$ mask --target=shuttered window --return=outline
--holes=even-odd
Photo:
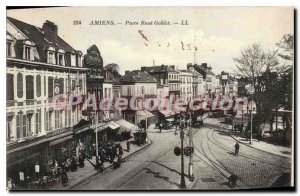
[[[14,100],[14,75],[12,74],[7,74],[7,78],[6,89],[7,90],[6,97],[7,100]]]
[[[27,75],[26,78],[26,99],[34,99],[34,77],[30,75]]]
[[[18,98],[22,98],[23,96],[23,75],[22,73],[18,73],[17,76],[17,94]]]
[[[37,97],[40,97],[41,95],[41,77],[42,76],[38,75],[36,77],[36,91]]]

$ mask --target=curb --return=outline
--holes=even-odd
[[[125,157],[125,155],[122,159],[122,161],[134,155],[140,151],[146,148],[147,147],[149,147],[152,143],[153,142],[149,139],[148,138],[148,143],[146,145],[130,154]],[[66,190],[70,190],[77,186],[83,182],[88,180],[100,173],[96,172],[93,174],[92,174],[84,179],[83,179],[79,182],[78,182],[73,185],[68,187]],[[109,166],[104,168],[103,171],[104,171],[111,168],[112,167],[114,166],[112,164],[110,165]]]
[[[279,156],[285,158],[289,158],[289,157],[273,153],[266,151],[263,150],[252,146],[251,145],[244,142],[239,141],[238,139],[234,137],[231,133],[228,134],[236,141],[251,148],[258,150],[262,152],[277,156]]]
[[[285,158],[290,158],[282,155],[272,153],[258,148],[251,146],[251,145],[244,142],[239,141],[239,140],[232,135],[230,131],[232,129],[225,128],[218,125],[212,124],[206,124],[209,126],[217,127],[229,130],[229,131],[226,132],[229,134],[230,138],[231,137],[236,141],[251,148],[258,150],[262,152],[264,152],[272,155],[279,156]]]

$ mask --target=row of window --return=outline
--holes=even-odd
[[[41,109],[38,109],[34,112],[36,113],[26,114],[22,112],[19,113],[15,116],[16,120],[16,129],[13,128],[13,122],[14,116],[11,116],[7,117],[7,140],[11,140],[13,135],[13,131],[16,130],[16,139],[25,138],[29,136],[36,135],[40,134],[42,131],[42,119],[41,121],[42,114]],[[65,110],[65,117],[63,122],[63,110],[50,112],[45,109],[44,110],[44,128],[46,132],[65,127],[68,127],[74,125],[76,121],[76,112],[72,112],[69,110]],[[52,122],[54,117],[54,125],[53,127]],[[32,125],[35,126],[33,130]]]
[[[169,88],[171,91],[174,90],[179,90],[180,88],[180,84],[169,84]]]
[[[192,78],[190,77],[181,77],[180,80],[181,83],[192,83]]]
[[[64,92],[64,86],[66,85],[67,89],[73,91],[74,91],[76,86],[80,88],[78,89],[81,91],[83,87],[83,83],[82,79],[74,80],[76,79],[61,78],[57,78],[49,77],[48,80],[48,97],[51,98],[56,94],[63,94]],[[41,87],[42,83],[41,81],[41,77],[38,73],[34,80],[34,76],[30,75],[26,75],[25,78],[25,93],[26,91],[25,98],[28,99],[33,99],[35,98],[35,94],[36,92],[36,97],[41,97]],[[15,100],[14,89],[15,85],[17,86],[17,98],[23,98],[23,74],[18,72],[17,77],[17,83],[18,84],[14,84],[14,75],[12,74],[7,73],[7,100]],[[44,76],[44,96],[46,96],[46,76]],[[34,81],[36,84],[36,89],[34,89]]]
[[[65,61],[65,55],[63,50],[59,50],[59,52],[55,52],[55,49],[52,47],[51,46],[49,50],[47,53],[47,63],[51,64],[55,64],[64,66],[66,64]],[[28,60],[34,60],[33,54],[33,50],[34,46],[24,44],[23,47],[23,59]],[[75,66],[77,66],[81,67],[81,55],[78,54],[76,55],[67,54],[71,65],[75,64]],[[7,57],[13,57],[13,42],[11,41],[7,41],[6,44],[6,53]],[[75,58],[75,62],[74,63],[74,59],[71,58]]]
[[[192,87],[185,87],[187,88],[181,87],[181,94],[188,94],[192,93]]]
[[[169,80],[179,80],[179,75],[177,74],[169,74],[168,77]]]

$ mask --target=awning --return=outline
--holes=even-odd
[[[137,126],[123,119],[121,119],[115,122],[120,125],[122,130],[125,131],[130,132],[137,129]]]
[[[98,132],[103,130],[107,128],[108,127],[108,123],[98,123],[97,128],[97,129],[96,131],[96,126],[94,125],[90,127],[93,128],[94,128],[94,132],[98,131],[96,132]]]
[[[118,129],[116,128],[120,128],[120,125],[113,121],[111,121],[107,124],[109,125],[107,126],[113,130]]]
[[[170,110],[160,110],[162,111],[159,111],[164,117],[168,117],[173,115],[176,113]]]
[[[166,119],[166,121],[171,122],[175,121],[174,120],[174,118],[168,118],[170,119]]]
[[[146,110],[138,110],[140,111],[136,111],[136,115],[139,116],[147,117],[147,118],[155,116],[153,114]]]
[[[73,138],[73,137],[71,134],[70,136],[64,137],[50,142],[49,145],[49,146],[53,146],[61,143]]]

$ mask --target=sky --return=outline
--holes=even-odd
[[[33,25],[41,27],[47,19],[58,25],[58,34],[74,48],[81,51],[85,54],[88,47],[94,44],[99,48],[105,65],[111,63],[118,63],[122,74],[127,70],[134,70],[144,66],[161,65],[174,65],[181,69],[186,69],[186,65],[195,61],[197,64],[206,63],[210,64],[216,74],[225,71],[233,72],[235,65],[233,58],[239,56],[242,49],[254,43],[260,43],[267,50],[275,49],[275,45],[281,38],[285,34],[294,32],[294,11],[292,7],[66,7],[62,8],[47,8],[12,10],[7,10],[7,15]],[[114,21],[115,25],[90,25],[92,20]],[[154,21],[169,21],[171,25],[154,25]],[[153,21],[153,25],[141,25],[141,21]],[[81,21],[81,25],[73,25],[74,21]],[[181,25],[182,20],[187,21],[189,25]],[[131,23],[138,22],[138,25],[125,25]],[[146,36],[147,40],[143,39],[142,34]]]

